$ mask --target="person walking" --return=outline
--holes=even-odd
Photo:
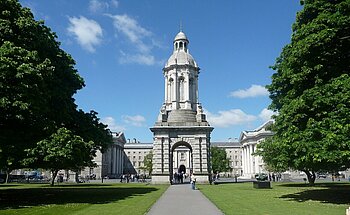
[[[195,188],[196,178],[193,173],[191,173],[191,177],[190,177],[192,188],[193,190],[197,189]]]

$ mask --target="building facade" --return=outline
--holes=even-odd
[[[231,171],[222,173],[224,176],[231,177],[238,176],[242,176],[243,172],[242,167],[242,146],[240,142],[236,139],[232,141],[230,140],[227,142],[212,142],[212,147],[216,147],[224,149],[226,153],[227,159],[229,159],[229,164],[231,168]]]
[[[273,132],[268,129],[268,127],[274,122],[271,120],[269,120],[262,125],[256,129],[251,131],[243,131],[240,136],[239,141],[241,143],[242,147],[242,166],[243,174],[244,178],[254,178],[254,175],[258,173],[266,173],[268,172],[265,168],[264,162],[260,156],[254,156],[253,154],[256,150],[257,145],[264,140],[264,139],[273,135]]]
[[[127,174],[141,174],[145,175],[147,174],[142,167],[144,167],[144,160],[145,156],[151,153],[152,153],[153,148],[153,144],[151,143],[137,143],[136,140],[133,144],[129,142],[124,145],[124,152],[125,156],[124,161],[124,173]]]
[[[187,148],[189,152],[189,161],[181,164],[183,170],[190,174],[192,171],[196,176],[198,183],[208,183],[211,179],[210,175],[211,171],[210,158],[210,134],[213,129],[206,120],[206,118],[198,98],[198,82],[199,68],[193,57],[189,53],[188,47],[189,41],[184,33],[180,31],[173,40],[173,52],[163,69],[164,80],[164,102],[160,110],[159,116],[155,124],[151,129],[154,137],[153,148],[153,164],[152,183],[168,183],[173,181],[174,170],[180,167],[174,167],[174,164],[180,164],[182,160],[174,159],[174,153],[176,156],[178,148]]]
[[[124,167],[124,145],[126,142],[125,137],[123,132],[112,132],[113,143],[103,154],[100,150],[96,152],[96,156],[93,161],[96,163],[96,167],[86,168],[80,173],[81,177],[85,177],[84,178],[93,176],[97,179],[101,179],[102,177],[109,178],[116,178],[120,177],[123,173]],[[72,174],[71,178],[74,176]]]

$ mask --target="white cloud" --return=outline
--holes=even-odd
[[[126,115],[124,116],[123,117],[124,122],[132,125],[138,127],[142,127],[144,124],[146,120],[143,116],[139,115],[131,116]]]
[[[96,21],[88,19],[83,16],[78,17],[80,18],[74,17],[69,17],[69,20],[70,24],[68,28],[68,32],[73,34],[78,43],[82,46],[83,49],[85,49],[90,52],[95,52],[95,46],[99,45],[102,41],[102,29],[101,27]]]
[[[269,94],[267,90],[264,86],[258,85],[252,85],[250,88],[246,89],[242,89],[235,91],[234,91],[230,93],[230,97],[242,98],[255,97],[261,96],[265,96],[269,95]]]
[[[235,125],[245,124],[256,120],[257,118],[256,116],[247,114],[245,113],[240,109],[232,109],[230,110],[224,111],[220,111],[216,114],[213,114],[205,110],[206,116],[207,114],[207,119],[211,126],[217,127],[221,127],[223,128]]]
[[[114,19],[113,20],[114,27],[120,32],[127,37],[129,41],[137,47],[139,52],[146,53],[144,52],[149,52],[152,46],[151,44],[146,44],[144,41],[145,38],[150,38],[152,34],[151,32],[139,25],[137,21],[134,19],[125,14],[123,15],[119,15],[109,16]]]
[[[111,5],[115,7],[116,8],[120,7],[119,6],[119,2],[116,0],[111,0]]]
[[[95,13],[100,12],[101,12],[108,9],[109,8],[109,4],[107,2],[96,0],[90,0],[89,3],[89,9],[90,11]]]
[[[108,127],[111,131],[116,132],[124,131],[127,129],[124,126],[118,125],[113,117],[106,117],[101,120],[102,123],[108,125]]]
[[[275,115],[275,112],[272,111],[267,109],[268,108],[265,108],[260,112],[259,117],[260,118],[264,121],[267,121],[271,119],[272,115]]]
[[[143,65],[153,65],[157,63],[161,63],[156,61],[154,56],[150,54],[135,54],[133,55],[125,53],[122,50],[121,52],[121,56],[119,59],[119,63],[123,64],[134,63],[140,64]]]
[[[131,17],[126,14],[122,15],[110,15],[110,14],[106,16],[110,16],[113,20],[113,25],[117,32],[117,36],[120,40],[119,34],[125,36],[135,50],[132,54],[121,51],[121,55],[119,61],[119,62],[124,64],[127,63],[136,63],[144,65],[153,65],[159,63],[151,52],[154,47],[160,47],[160,43],[154,38],[154,34],[150,31],[140,25],[137,20]]]
[[[89,10],[94,13],[100,13],[106,11],[111,7],[118,8],[119,4],[120,3],[116,0],[111,0],[109,4],[108,2],[101,0],[90,0],[89,3]]]

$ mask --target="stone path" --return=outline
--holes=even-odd
[[[152,207],[148,213],[148,215],[189,215],[187,214],[196,215],[223,215],[223,213],[212,203],[198,190],[192,190],[190,184],[179,184],[177,185],[173,185],[168,188],[161,197]]]

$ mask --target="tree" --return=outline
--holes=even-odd
[[[229,164],[230,162],[227,156],[225,149],[220,148],[216,147],[211,147],[211,153],[212,169],[214,173],[217,172],[224,172],[231,171],[231,168]]]
[[[17,0],[0,1],[0,89],[0,168],[8,173],[14,169],[23,167],[22,161],[26,156],[26,149],[34,148],[37,142],[49,137],[61,127],[66,127],[77,135],[81,135],[85,141],[94,141],[96,148],[105,148],[111,141],[110,131],[98,120],[96,112],[85,113],[77,110],[77,106],[74,102],[73,95],[84,86],[84,82],[74,67],[75,63],[71,56],[62,50],[55,34],[41,21],[35,21],[33,15],[28,8],[22,8]]]
[[[272,83],[267,86],[272,102],[269,108],[279,113],[274,117],[275,122],[272,128],[275,136],[258,145],[258,150],[257,154],[262,156],[264,160],[268,165],[281,169],[289,168],[306,172],[310,185],[314,183],[317,171],[336,171],[350,166],[350,48],[350,0],[305,0],[303,9],[297,15],[293,28],[291,43],[286,45],[273,67],[275,71],[272,77]]]
[[[153,166],[152,161],[153,157],[153,153],[151,152],[145,156],[143,162],[143,166],[139,169],[143,169],[141,170],[147,171],[148,175],[150,176],[152,174]]]
[[[75,135],[69,130],[65,128],[59,128],[57,132],[53,134],[49,137],[45,139],[38,142],[35,148],[27,150],[28,156],[24,161],[30,165],[40,166],[51,171],[52,175],[51,182],[52,187],[56,177],[59,170],[64,169],[79,170],[85,167],[90,166],[91,168],[95,164],[91,161],[95,155],[94,145],[92,141],[87,142],[83,140],[80,136]]]
[[[32,14],[28,8],[22,8],[20,4],[15,0],[1,1],[0,6],[1,10],[0,19],[0,110],[1,114],[0,118],[0,142],[1,154],[0,159],[1,167],[7,169],[12,169],[21,167],[20,163],[21,159],[25,156],[24,149],[31,146],[42,139],[46,137],[56,130],[56,126],[61,124],[68,118],[70,113],[76,109],[72,96],[77,90],[82,88],[84,84],[82,79],[74,68],[74,61],[69,55],[59,48],[59,44],[56,40],[56,35],[41,22],[35,21]]]

